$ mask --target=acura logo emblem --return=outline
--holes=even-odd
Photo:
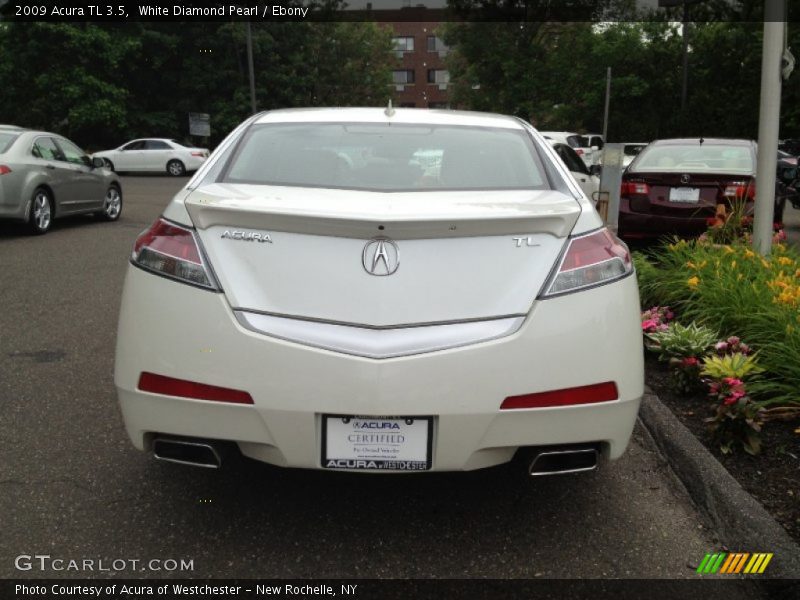
[[[396,272],[399,266],[399,250],[397,244],[388,238],[378,237],[368,241],[363,250],[362,255],[362,263],[364,268],[369,274],[377,276],[384,276],[391,275]]]
[[[685,174],[681,175],[681,182],[685,184],[689,182],[690,180],[690,175],[688,174]]]

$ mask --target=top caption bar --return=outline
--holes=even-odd
[[[39,2],[0,0],[0,20],[28,22],[109,22],[162,21],[166,22],[213,21],[287,22],[364,21],[388,22],[409,21],[582,22],[647,21],[680,21],[683,17],[685,3],[689,21],[706,21],[757,22],[763,20],[763,0],[733,0],[729,3],[710,2],[702,0],[639,0],[630,4],[616,0],[429,0],[428,5],[412,0],[413,6],[403,7],[403,0],[357,0],[346,3],[339,0],[312,2],[282,2],[278,3],[248,2],[211,3],[189,2],[131,2],[116,0],[101,2],[73,0]],[[800,15],[790,13],[786,20],[793,22],[800,20]]]

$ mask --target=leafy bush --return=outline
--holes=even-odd
[[[703,356],[718,338],[718,332],[692,322],[689,326],[684,326],[679,323],[674,323],[666,330],[646,334],[648,338],[657,344],[660,360],[667,360],[673,358],[682,359]]]
[[[780,243],[774,244],[771,256],[763,258],[745,245],[717,245],[700,241],[677,240],[652,253],[647,261],[649,276],[639,278],[642,297],[655,304],[669,305],[686,320],[695,320],[729,335],[741,336],[759,349],[759,365],[764,368],[764,376],[749,385],[749,390],[760,406],[783,405],[800,406],[800,279],[800,254]],[[637,266],[644,260],[639,256]]]
[[[756,364],[756,355],[748,356],[738,351],[737,353],[720,356],[716,355],[709,356],[704,359],[703,367],[700,373],[708,377],[713,380],[721,380],[725,378],[730,378],[743,379],[750,375],[755,375],[763,372],[763,369]]]
[[[721,451],[725,454],[731,453],[734,447],[739,445],[747,452],[752,455],[758,454],[761,449],[761,431],[763,423],[763,410],[749,398],[745,389],[745,384],[738,378],[726,377],[719,381],[711,384],[709,395],[716,401],[714,405],[715,415],[706,420],[713,437],[720,446]]]

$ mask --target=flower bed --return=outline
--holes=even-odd
[[[800,254],[780,243],[782,232],[777,232],[772,254],[762,258],[749,247],[746,235],[733,236],[730,243],[719,243],[720,231],[712,231],[696,241],[678,240],[645,253],[634,253],[643,307],[653,306],[641,314],[646,347],[651,351],[647,362],[648,382],[694,433],[719,456],[735,477],[768,508],[777,503],[779,510],[772,512],[796,538],[800,533],[800,421]],[[763,485],[767,466],[775,470],[775,475],[767,474],[770,485]]]

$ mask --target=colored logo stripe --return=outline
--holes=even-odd
[[[773,553],[714,553],[710,553],[705,555],[697,569],[697,573],[702,574],[737,574],[741,573],[750,574],[759,574],[763,573],[774,555]]]

